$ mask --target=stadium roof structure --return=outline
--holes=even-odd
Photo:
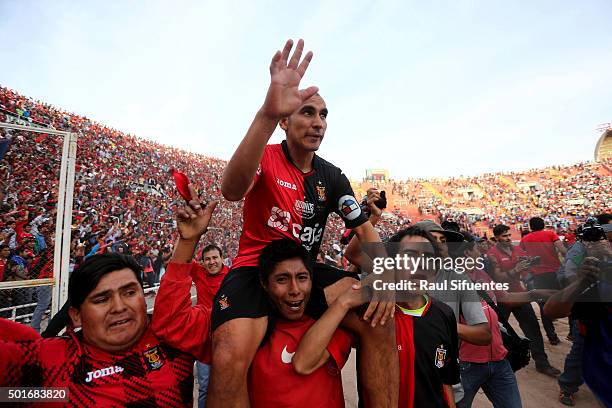
[[[601,125],[598,129],[603,132],[596,145],[594,153],[594,160],[599,163],[605,159],[612,158],[612,123],[608,123]]]

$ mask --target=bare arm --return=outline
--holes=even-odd
[[[535,289],[525,292],[503,292],[503,295],[498,296],[499,302],[510,307],[516,307],[522,304],[528,303],[536,301],[540,299],[546,299],[558,291],[554,290],[542,289]]]
[[[557,252],[564,258],[567,252],[567,250],[563,244],[560,240],[558,240],[554,242],[554,246]]]
[[[551,318],[557,318],[564,317],[569,315],[576,300],[592,283],[596,282],[599,276],[600,270],[597,265],[598,260],[596,258],[586,257],[578,270],[578,278],[566,287],[549,298],[544,307],[544,314]]]
[[[222,193],[225,198],[230,201],[239,201],[245,196],[253,183],[253,178],[262,159],[265,147],[270,137],[273,133],[279,121],[265,116],[260,110],[255,117],[245,136],[230,160],[223,174],[221,188]]]
[[[365,321],[370,321],[373,328],[378,324],[384,325],[394,317],[395,307],[395,294],[391,291],[385,291],[382,294],[381,291],[374,291],[373,297],[363,317]],[[354,229],[357,237],[361,243],[381,243],[380,237],[378,233],[370,222],[366,222]],[[387,282],[395,282],[395,270],[387,270],[377,277]],[[382,245],[379,247],[375,247],[375,257],[385,257],[388,255]],[[374,277],[373,273],[364,280],[364,284],[372,284]]]
[[[359,284],[356,284],[336,299],[327,310],[307,332],[302,338],[292,360],[293,367],[297,373],[304,375],[310,374],[327,362],[330,356],[327,348],[341,321],[345,318],[346,314],[350,309],[363,303],[363,299],[359,288]]]
[[[490,329],[488,323],[482,323],[474,325],[468,325],[460,323],[457,323],[457,329],[458,335],[460,339],[469,343],[477,345],[490,345],[492,337]]]
[[[446,400],[447,400],[449,404],[449,408],[456,408],[455,400],[454,397],[454,393],[451,385],[445,384],[443,384],[443,386],[444,392],[446,396]]]
[[[299,40],[295,51],[289,60],[289,55],[294,44],[290,39],[285,45],[282,52],[277,50],[270,64],[271,82],[263,105],[256,115],[245,136],[230,160],[223,174],[221,189],[223,196],[230,201],[238,201],[245,196],[252,184],[255,174],[263,156],[265,146],[280,120],[294,112],[303,102],[312,96],[319,90],[315,87],[310,87],[304,90],[299,90],[299,84],[312,58],[312,52],[308,52],[300,63],[302,53],[304,45],[303,41]]]

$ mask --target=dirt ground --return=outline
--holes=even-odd
[[[537,372],[533,361],[517,373],[517,379],[524,408],[560,408],[565,406],[558,401],[559,389],[556,379],[544,375]],[[552,347],[545,338],[545,350],[552,365],[562,371],[565,358],[571,347],[571,342],[566,339],[569,329],[567,318],[555,321],[556,332],[561,340],[561,344]],[[353,350],[349,361],[342,371],[346,408],[357,408],[357,402],[355,360],[355,353]],[[576,395],[576,407],[600,407],[593,395],[586,385],[582,385]],[[492,405],[481,390],[476,397],[472,406],[474,408],[481,408],[492,407]],[[520,327],[512,316],[511,321],[514,328],[520,333]],[[534,309],[539,318],[538,307],[534,303]]]

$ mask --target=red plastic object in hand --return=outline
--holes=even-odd
[[[189,183],[188,177],[184,174],[180,172],[175,169],[171,169],[171,172],[174,178],[178,192],[186,201],[191,201],[191,195],[188,187]]]

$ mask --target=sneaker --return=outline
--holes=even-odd
[[[573,406],[575,405],[575,401],[574,394],[564,391],[560,391],[559,400],[563,405],[569,406]]]
[[[561,374],[561,371],[555,368],[550,365],[546,366],[540,367],[535,367],[538,372],[554,378]]]
[[[549,338],[549,343],[552,345],[557,345],[561,343],[560,339],[556,336],[554,338],[550,339]]]

